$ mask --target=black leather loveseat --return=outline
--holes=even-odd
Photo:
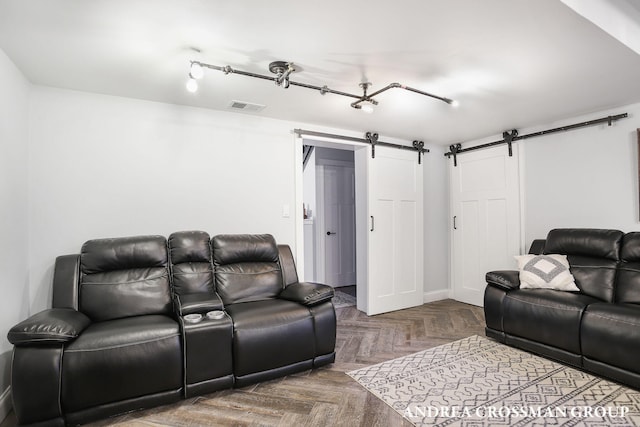
[[[640,352],[640,232],[625,233],[615,230],[589,229],[556,229],[549,233],[546,240],[534,241],[530,253],[559,254],[566,255],[579,292],[569,292],[545,289],[520,289],[519,271],[495,271],[486,274],[487,285],[485,295],[486,334],[498,341],[561,361],[640,389],[640,367],[637,356]]]
[[[323,285],[299,283],[289,246],[278,246],[271,235],[222,235],[211,238],[204,232],[177,232],[168,237],[152,236],[92,240],[85,243],[80,254],[56,258],[53,285],[53,307],[32,316],[11,329],[7,337],[14,346],[12,369],[12,390],[14,409],[20,424],[35,426],[77,424],[133,410],[169,403],[182,398],[277,377],[334,362],[336,324],[332,288]],[[194,315],[204,315],[200,322],[187,322]]]

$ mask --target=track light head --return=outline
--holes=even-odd
[[[365,101],[358,105],[360,105],[360,109],[364,112],[369,114],[373,113],[374,109],[374,105],[372,102],[368,101]]]
[[[196,79],[195,79],[190,73],[189,78],[186,84],[186,89],[191,93],[195,93],[198,89],[198,84]]]
[[[194,79],[201,79],[204,75],[204,70],[202,66],[199,62],[195,61],[191,61],[190,72],[190,76]]]

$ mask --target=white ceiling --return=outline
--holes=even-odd
[[[558,0],[409,0],[383,1],[362,0],[286,1],[243,0],[227,1],[198,0],[0,0],[0,46],[31,82],[35,84],[229,111],[231,99],[268,105],[257,115],[366,132],[375,131],[382,135],[439,144],[449,144],[640,101],[640,56]],[[208,70],[196,95],[184,90],[190,58],[266,75],[270,61],[278,60],[293,61],[299,69],[291,80],[358,94],[360,81],[372,82],[371,92],[396,82],[460,101],[459,108],[401,89],[393,89],[378,96],[379,105],[372,115],[350,108],[351,99],[295,87],[284,89],[266,81]]]

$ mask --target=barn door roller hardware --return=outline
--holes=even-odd
[[[508,144],[509,156],[512,156],[512,143],[517,141],[535,137],[587,127],[607,123],[609,127],[614,122],[628,117],[628,113],[623,113],[617,115],[609,116],[593,120],[573,124],[550,129],[519,136],[518,131],[514,129],[509,132],[503,132],[503,139],[501,140],[467,148],[463,148],[460,143],[448,146],[450,151],[444,154],[447,157],[453,157],[454,161],[454,166],[457,166],[457,155],[468,152],[504,144]]]
[[[415,140],[411,146],[402,145],[378,140],[379,136],[377,133],[369,132],[365,133],[365,138],[360,138],[341,135],[332,134],[301,129],[294,129],[294,133],[300,137],[304,135],[343,140],[370,144],[372,149],[372,158],[375,158],[375,146],[383,146],[402,150],[417,151],[418,153],[418,162],[421,163],[422,154],[430,152],[430,150],[424,147],[424,142]]]
[[[375,147],[378,142],[378,137],[380,136],[376,133],[366,132],[365,137],[370,145],[371,145],[371,152],[372,158],[375,158]]]
[[[505,142],[508,146],[508,153],[509,157],[513,157],[512,147],[513,139],[518,136],[518,132],[515,128],[510,132],[506,131],[502,133]]]
[[[414,140],[412,143],[413,147],[418,151],[418,164],[421,164],[422,153],[424,152],[424,142],[422,141]]]
[[[378,140],[379,135],[377,133],[367,132],[365,135],[366,142],[371,145],[371,149],[372,158],[375,158],[375,149],[376,145],[380,145],[399,149],[417,151],[418,153],[418,164],[421,164],[422,154],[429,151],[429,149],[425,149],[423,141],[414,140],[412,143],[412,147],[397,144],[382,142]]]
[[[453,157],[454,162],[454,166],[457,166],[457,154],[461,151],[462,147],[463,146],[459,143],[455,144],[453,144],[449,146],[450,152],[445,154],[446,155],[452,155]]]
[[[293,62],[281,61],[274,61],[269,64],[269,70],[274,76],[260,74],[234,69],[229,66],[219,66],[197,61],[190,61],[189,78],[187,82],[187,90],[195,93],[198,89],[198,80],[204,76],[204,69],[210,69],[220,71],[226,75],[231,74],[237,74],[249,77],[273,81],[278,86],[286,89],[292,86],[296,86],[308,89],[319,91],[322,96],[328,93],[356,99],[349,106],[367,112],[372,112],[374,107],[379,102],[373,98],[388,90],[397,88],[412,92],[441,101],[454,107],[458,106],[458,102],[452,99],[427,92],[398,83],[392,83],[372,93],[366,93],[372,83],[366,82],[358,84],[362,89],[363,93],[359,95],[331,89],[326,86],[318,86],[294,81],[290,80],[290,76],[297,71]]]

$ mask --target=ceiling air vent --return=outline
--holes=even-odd
[[[234,100],[230,102],[229,106],[231,109],[240,110],[248,112],[258,112],[262,110],[266,107],[265,105],[247,102]]]

